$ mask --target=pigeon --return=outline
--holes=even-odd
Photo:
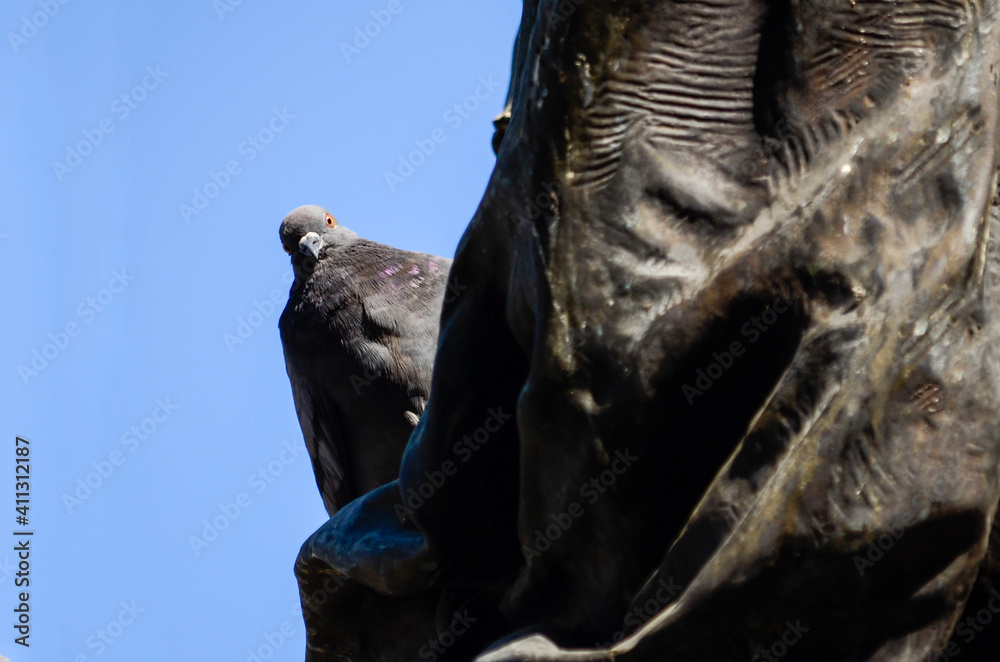
[[[295,277],[279,325],[286,367],[300,426],[326,510],[331,516],[351,500],[397,478],[404,449],[427,403],[442,311],[452,260],[423,253],[409,252],[358,237],[320,206],[310,205],[294,209],[280,224],[282,248],[290,254]]]

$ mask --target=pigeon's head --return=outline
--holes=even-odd
[[[294,267],[311,271],[324,248],[338,246],[356,238],[356,234],[340,225],[329,211],[315,205],[305,205],[297,208],[287,215],[281,223],[279,234],[283,248],[291,256]]]

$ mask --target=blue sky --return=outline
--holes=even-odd
[[[294,414],[276,327],[291,275],[276,235],[281,218],[299,204],[321,204],[360,235],[403,248],[450,256],[481,197],[493,164],[491,119],[503,106],[520,3],[386,0],[343,3],[186,0],[170,3],[63,0],[6,0],[0,9],[2,96],[0,100],[0,266],[4,278],[0,378],[3,522],[0,532],[0,653],[14,661],[225,660],[303,660],[304,638],[292,565],[301,542],[326,519]],[[30,440],[30,649],[14,644],[15,578],[14,444],[17,434]],[[400,157],[419,165],[400,171]],[[422,144],[428,157],[410,156]]]

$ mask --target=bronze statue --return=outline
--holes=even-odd
[[[309,633],[307,660],[597,660],[640,661],[997,659],[1000,604],[994,520],[1000,495],[1000,209],[997,205],[1000,6],[993,0],[527,0],[515,51],[508,120],[498,119],[497,164],[484,197],[462,240],[450,276],[468,288],[445,305],[427,409],[409,441],[398,480],[348,504],[304,544],[296,566]]]

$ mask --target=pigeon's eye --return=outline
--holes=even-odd
[[[283,246],[283,249],[287,254],[292,255],[293,253],[293,251]]]
[[[334,218],[330,214],[326,214],[325,218],[327,226],[331,228],[335,226],[336,222]]]

